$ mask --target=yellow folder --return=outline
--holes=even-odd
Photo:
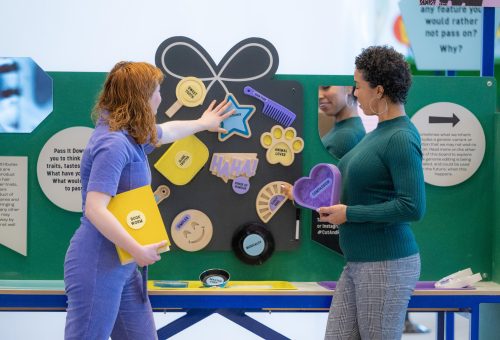
[[[111,199],[107,208],[118,220],[124,228],[136,241],[142,245],[157,243],[166,240],[168,245],[159,249],[159,253],[169,251],[170,242],[163,221],[150,185],[148,185],[118,194]],[[132,255],[117,246],[118,255],[122,264],[126,264],[133,261]]]

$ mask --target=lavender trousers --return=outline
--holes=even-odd
[[[364,339],[371,340],[401,340],[407,306],[420,274],[420,258],[419,253],[402,259],[373,262],[348,262],[343,271],[336,287],[327,323],[325,339],[350,340]]]
[[[65,330],[65,340],[75,339],[82,340],[86,339],[99,340],[117,339],[124,340],[153,340],[157,338],[151,305],[148,298],[144,298],[143,281],[135,263],[121,265],[114,244],[108,240],[97,230],[91,225],[82,224],[73,237],[66,255],[64,267],[64,274],[65,288],[68,299],[68,305]]]

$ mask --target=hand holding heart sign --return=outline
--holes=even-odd
[[[347,206],[342,204],[337,204],[332,206],[326,207],[321,207],[316,211],[320,214],[319,222],[326,222],[332,224],[339,225],[345,223],[347,220]]]

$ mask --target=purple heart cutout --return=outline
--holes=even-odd
[[[340,194],[341,176],[340,172],[335,165],[324,163],[319,163],[310,170],[309,177],[302,177],[295,181],[293,188],[293,194],[295,202],[304,207],[315,210],[321,207],[334,205],[339,203]]]

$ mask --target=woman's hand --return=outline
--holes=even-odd
[[[207,109],[202,115],[201,117],[195,120],[172,120],[159,124],[162,131],[162,135],[157,146],[160,145],[170,143],[201,131],[207,130],[212,132],[227,133],[227,130],[220,127],[222,121],[231,116],[235,111],[234,109],[228,110],[232,103],[224,101],[215,106],[216,102],[214,99]]]
[[[292,201],[294,201],[293,191],[293,187],[292,185],[288,183],[285,183],[280,186],[283,188],[283,192],[288,199]]]
[[[317,209],[318,214],[319,212],[321,222],[327,222],[333,224],[339,225],[345,223],[347,220],[346,214],[347,206],[342,204],[338,204],[333,206],[325,207],[321,207]]]
[[[161,259],[159,252],[160,248],[165,247],[167,243],[165,241],[161,241],[161,242],[153,244],[146,245],[138,247],[137,249],[132,255],[136,263],[141,267],[153,264]]]
[[[228,131],[220,127],[221,122],[233,114],[236,111],[233,109],[229,111],[227,110],[232,104],[226,100],[225,100],[220,103],[214,108],[217,101],[213,100],[207,109],[199,119],[199,121],[202,125],[204,129],[212,132],[225,133]]]

